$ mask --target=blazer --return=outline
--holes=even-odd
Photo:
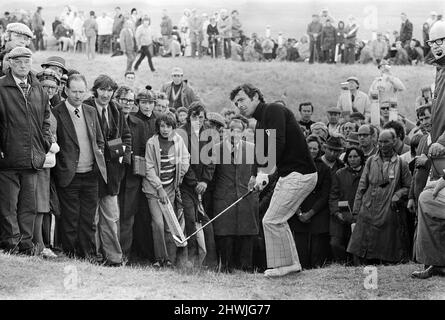
[[[67,187],[71,182],[75,175],[77,167],[80,152],[78,139],[76,133],[73,123],[65,102],[62,102],[52,110],[57,122],[57,132],[58,142],[60,149],[56,156],[56,165],[54,169],[57,184],[61,187]],[[100,125],[95,108],[82,104],[82,109],[87,125],[88,134],[94,155],[95,162],[103,179],[107,182],[107,174],[104,153],[104,141]]]

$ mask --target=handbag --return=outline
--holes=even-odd
[[[123,156],[125,152],[121,138],[116,138],[118,139],[113,139],[105,142],[108,148],[109,156],[111,159],[116,159],[121,157]]]
[[[137,175],[145,177],[146,173],[145,161],[145,157],[140,156],[132,155],[132,171],[134,175]]]

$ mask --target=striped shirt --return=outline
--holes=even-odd
[[[163,138],[160,134],[158,137],[160,148],[161,158],[161,162],[160,177],[163,187],[171,184],[174,180],[176,171],[174,151],[174,142],[167,139],[169,138]]]

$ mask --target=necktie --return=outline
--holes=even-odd
[[[19,83],[19,85],[23,92],[25,96],[28,94],[28,85],[24,82],[23,81]]]
[[[74,112],[77,117],[80,118],[80,113],[79,108],[75,108]]]
[[[107,139],[108,135],[109,128],[108,123],[106,116],[106,107],[103,107],[102,110],[102,121],[104,133],[105,138]]]

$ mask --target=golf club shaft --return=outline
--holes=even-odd
[[[210,220],[205,224],[194,232],[189,236],[184,239],[184,240],[180,242],[183,243],[189,239],[193,236],[197,234],[197,233],[208,225],[216,219],[221,215],[230,209],[246,197],[251,194],[254,190],[255,189],[252,189],[249,191],[233,203],[228,207],[222,211],[217,215]]]

